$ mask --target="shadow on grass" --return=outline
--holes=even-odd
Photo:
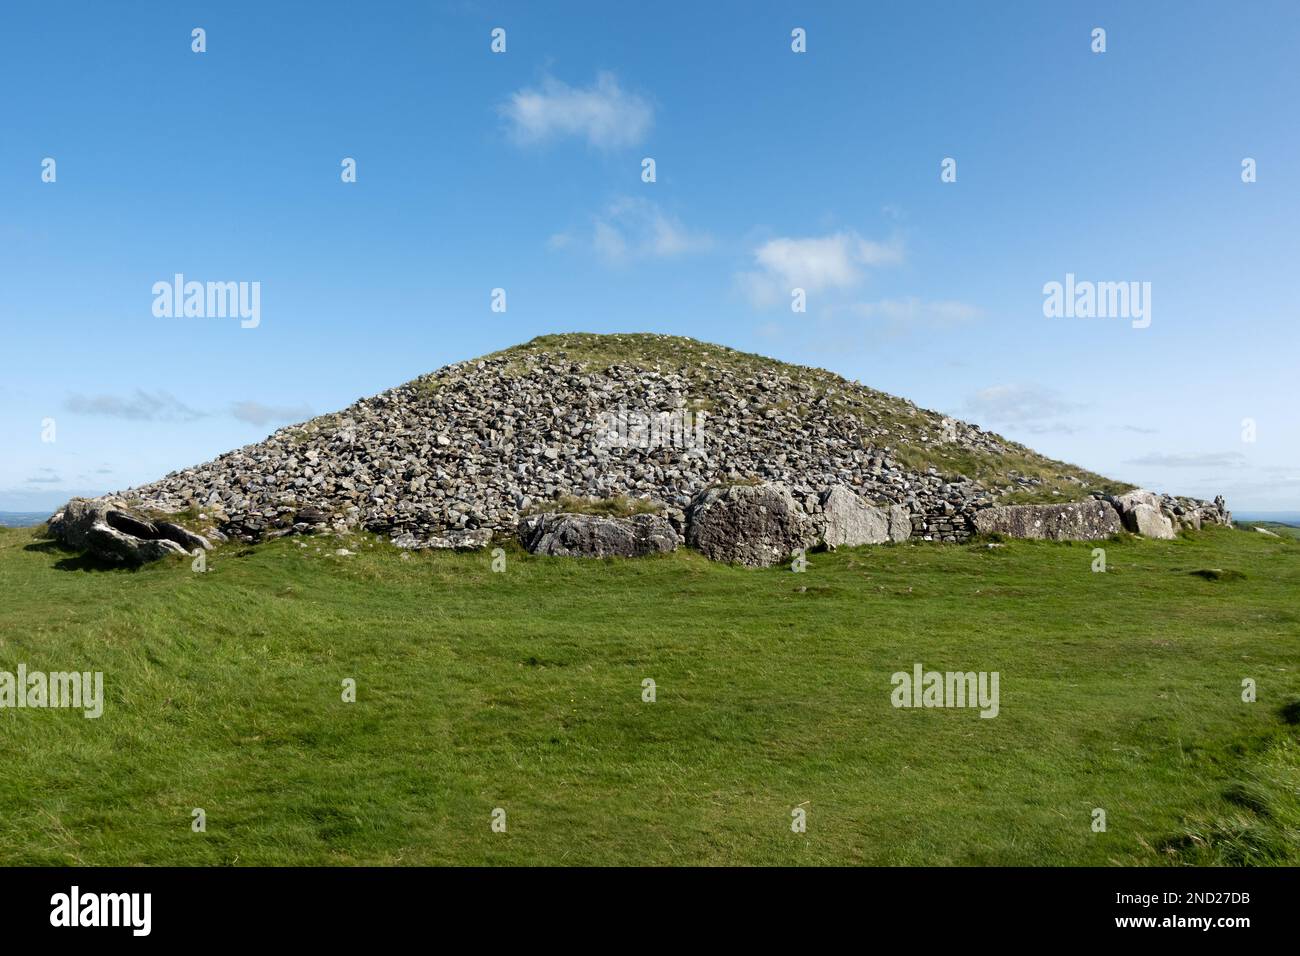
[[[109,561],[86,554],[73,551],[53,540],[37,542],[24,546],[23,551],[50,554],[62,554],[67,556],[51,565],[56,569],[63,571],[80,571],[99,572],[131,569],[123,564]]]

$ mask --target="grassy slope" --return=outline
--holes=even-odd
[[[691,553],[631,562],[535,559],[510,550],[505,574],[491,573],[489,555],[411,555],[353,538],[354,556],[335,557],[336,539],[218,550],[203,576],[178,559],[135,572],[91,570],[23,530],[0,530],[0,668],[104,670],[107,713],[97,722],[68,711],[0,711],[0,863],[626,863],[831,863],[994,864],[1300,862],[1300,760],[1297,743],[1300,637],[1300,542],[1220,530],[1169,542],[1128,539],[1106,543],[1110,571],[1092,574],[1090,546],[1017,541],[1000,548],[908,545],[813,555],[807,574],[716,566]],[[889,675],[919,660],[933,668],[1001,671],[1001,716],[982,720],[974,710],[892,710]],[[809,832],[790,832],[790,809],[805,804]],[[1109,832],[1090,832],[1091,808],[1107,809]],[[1240,701],[1240,680],[1259,681],[1259,703]],[[340,680],[357,678],[359,701],[340,702]],[[489,813],[507,808],[509,832],[491,833]],[[191,808],[207,810],[208,833],[190,832]],[[1213,581],[1187,572],[1207,567],[1241,571]],[[657,680],[658,702],[641,702],[643,678]]]

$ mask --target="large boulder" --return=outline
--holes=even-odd
[[[170,554],[186,554],[196,549],[210,550],[210,544],[205,538],[170,522],[153,522],[131,513],[119,502],[109,499],[74,498],[47,523],[51,536],[68,548],[86,552],[103,561],[134,566],[158,560]]]
[[[97,524],[107,524],[107,513],[110,507],[106,502],[73,497],[62,509],[49,520],[48,527],[52,536],[67,547],[78,550],[85,550],[89,545],[89,532]]]
[[[1130,511],[1125,513],[1124,520],[1126,526],[1133,532],[1144,537],[1159,539],[1172,539],[1177,536],[1171,519],[1158,508],[1143,503],[1135,505]]]
[[[890,539],[890,516],[883,510],[870,504],[854,491],[844,485],[837,485],[824,492],[820,499],[824,524],[823,540],[828,548],[884,543]]]
[[[659,515],[649,514],[620,517],[566,513],[543,513],[522,518],[518,527],[519,539],[531,554],[580,557],[638,557],[674,551],[680,540],[667,519]]]
[[[817,523],[798,506],[788,488],[779,483],[755,485],[732,485],[705,489],[693,499],[688,510],[687,542],[711,559],[759,567],[772,565],[782,561],[797,550],[813,547],[820,537]]]
[[[1088,501],[1059,504],[1032,504],[990,507],[975,513],[974,522],[977,532],[985,534],[1001,534],[1016,538],[1062,540],[1094,540],[1103,539],[1122,530],[1119,512],[1105,500],[1093,499]]]
[[[1119,512],[1124,528],[1132,533],[1146,537],[1162,539],[1171,539],[1175,537],[1175,530],[1173,520],[1163,512],[1161,498],[1152,492],[1142,489],[1136,489],[1107,499]]]
[[[180,545],[168,539],[143,539],[117,529],[109,525],[100,523],[92,526],[87,535],[88,543],[87,552],[105,561],[134,566],[158,560],[170,554],[187,555],[187,551]]]

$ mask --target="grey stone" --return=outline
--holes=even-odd
[[[850,488],[838,484],[823,494],[820,501],[824,522],[823,541],[832,550],[841,546],[854,546],[884,543],[890,539],[890,517],[882,510],[870,504]]]
[[[1171,539],[1176,536],[1173,519],[1162,511],[1162,499],[1154,493],[1143,489],[1136,489],[1117,496],[1113,496],[1108,499],[1119,511],[1124,528],[1132,533],[1147,537],[1159,539]]]
[[[1126,513],[1125,520],[1126,524],[1131,520],[1132,524],[1131,531],[1144,537],[1159,539],[1172,539],[1177,536],[1170,518],[1163,514],[1159,508],[1146,504],[1138,504]]]
[[[889,509],[889,515],[888,534],[891,541],[898,543],[908,540],[912,532],[912,523],[909,509],[903,505],[891,505]]]
[[[475,551],[485,549],[493,539],[493,532],[489,529],[474,529],[462,531],[454,531],[421,539],[410,533],[400,535],[391,541],[394,546],[408,550],[440,550]]]
[[[73,498],[48,523],[49,531],[54,538],[67,547],[78,550],[85,550],[89,545],[89,532],[97,524],[106,524],[107,511],[112,507],[110,501]]]
[[[105,511],[104,520],[109,526],[128,535],[147,540],[152,540],[159,537],[158,527],[153,523],[118,509],[109,508]]]
[[[128,512],[114,499],[90,499],[74,498],[48,523],[51,536],[67,547],[86,552],[99,559],[118,564],[137,565],[160,559],[170,554],[186,554],[195,547],[209,548],[208,542],[202,537],[169,522],[154,523]]]
[[[155,523],[158,537],[177,543],[186,551],[190,553],[198,549],[205,550],[211,550],[211,544],[204,536],[200,535],[171,522],[159,521]]]
[[[1088,501],[1063,504],[995,506],[976,512],[973,520],[976,531],[985,534],[997,533],[1017,538],[1060,540],[1099,540],[1121,531],[1122,527],[1117,510],[1109,502],[1093,499]]]
[[[87,550],[94,556],[106,561],[134,566],[158,560],[170,554],[187,554],[186,550],[177,543],[164,539],[150,540],[139,538],[121,531],[105,523],[95,523],[87,533]]]
[[[674,551],[678,546],[679,538],[666,518],[653,514],[643,514],[625,517],[564,513],[543,513],[522,518],[518,527],[519,539],[530,553],[542,555],[580,557],[638,557]]]
[[[694,498],[688,513],[687,542],[711,559],[759,567],[772,565],[782,561],[796,550],[813,547],[820,537],[817,525],[796,503],[788,488],[780,484],[772,483],[759,485],[731,485],[706,489]]]

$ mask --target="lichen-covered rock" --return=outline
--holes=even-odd
[[[758,485],[733,485],[706,489],[693,500],[688,511],[687,543],[711,559],[757,567],[768,566],[781,562],[796,550],[813,547],[820,537],[817,523],[797,504],[789,489],[781,484],[770,483]]]
[[[1033,504],[991,507],[975,513],[974,522],[977,531],[984,534],[996,533],[1016,538],[1062,540],[1097,540],[1106,538],[1122,530],[1119,513],[1109,502],[1097,498],[1082,502],[1040,505]]]
[[[565,513],[544,513],[525,517],[519,522],[518,531],[521,542],[530,553],[542,555],[581,557],[637,557],[670,552],[677,548],[680,539],[667,519],[659,515],[645,514],[623,517]]]
[[[890,517],[885,511],[869,503],[851,489],[842,485],[835,485],[821,496],[821,506],[824,522],[823,541],[832,550],[841,546],[854,546],[884,543],[890,539]]]

